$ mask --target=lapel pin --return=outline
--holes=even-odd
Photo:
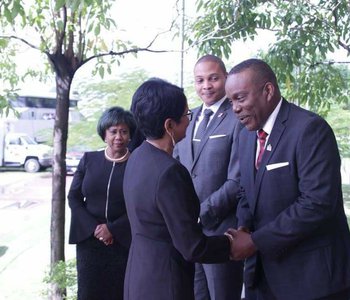
[[[222,117],[223,113],[220,113],[218,116],[219,117],[217,118]]]
[[[272,148],[271,144],[268,144],[266,149],[267,151],[271,151],[272,149]]]

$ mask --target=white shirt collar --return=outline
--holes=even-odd
[[[224,97],[215,103],[210,106],[207,106],[203,103],[201,114],[202,115],[205,109],[211,109],[213,112],[212,116],[217,112],[221,105],[225,100],[226,98],[226,94]]]
[[[282,98],[281,98],[278,104],[268,118],[262,129],[268,134],[268,138],[270,136],[272,129],[276,120],[278,114],[281,107],[282,102]]]

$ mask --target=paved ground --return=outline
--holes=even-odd
[[[15,300],[19,299],[32,300],[47,299],[43,294],[45,287],[43,279],[50,263],[50,240],[51,190],[51,174],[48,172],[44,172],[32,174],[16,171],[2,172],[0,174],[0,292],[0,298],[3,300]],[[74,247],[67,245],[66,253],[68,258],[74,257]],[[69,187],[72,178],[67,176],[67,186]]]

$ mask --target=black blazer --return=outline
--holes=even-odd
[[[331,128],[321,117],[283,100],[282,104],[266,146],[259,169],[255,175],[254,167],[256,143],[256,132],[243,129],[239,139],[241,174],[241,184],[244,188],[238,211],[239,225],[249,227],[252,231],[252,238],[257,247],[261,263],[256,264],[256,256],[247,259],[246,286],[254,285],[254,280],[259,280],[260,268],[262,266],[270,288],[278,299],[292,300],[299,299],[316,299],[350,288],[350,235],[343,205],[340,170],[340,159],[335,138]]]
[[[194,190],[191,178],[185,167],[168,154],[145,141],[131,154],[126,168],[124,180],[124,195],[132,232],[132,240],[125,279],[124,300],[156,299],[193,300],[194,262],[215,263],[229,261],[230,241],[224,235],[208,237],[203,234],[201,228],[197,222],[199,214],[199,201]]]
[[[86,152],[80,162],[74,176],[68,195],[68,202],[71,209],[71,222],[69,239],[69,243],[74,244],[78,243],[92,236],[98,224],[106,223],[109,230],[112,234],[115,241],[120,243],[126,247],[129,247],[131,240],[130,226],[126,211],[122,187],[125,168],[127,161],[119,163],[114,163],[105,159],[104,151]],[[109,198],[107,199],[107,187],[111,172],[112,173],[111,182],[109,189]],[[107,209],[107,217],[106,214],[106,207]]]

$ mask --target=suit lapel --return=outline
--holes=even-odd
[[[193,164],[194,159],[193,155],[193,151],[192,140],[194,135],[194,131],[196,122],[199,117],[202,107],[202,106],[199,107],[193,110],[193,117],[187,129],[187,131],[186,135],[189,135],[190,137],[191,138],[186,138],[186,146],[187,150],[191,153],[191,164]]]
[[[255,211],[256,202],[260,192],[261,182],[266,171],[266,166],[275,152],[281,139],[283,133],[285,129],[284,123],[288,119],[289,111],[290,107],[287,101],[283,99],[281,107],[276,119],[270,136],[267,142],[263,156],[261,161],[260,166],[256,173],[255,180],[255,185],[254,183],[256,193],[255,194],[255,198],[253,206]],[[255,163],[255,155],[253,160]]]
[[[227,116],[227,109],[231,108],[231,107],[227,99],[226,99],[219,108],[218,110],[209,124],[207,129],[200,143],[197,155],[194,159],[192,168],[194,167],[202,151],[210,136],[214,131]],[[193,133],[194,127],[192,130],[192,139],[193,137]],[[198,112],[197,115],[198,117]]]

